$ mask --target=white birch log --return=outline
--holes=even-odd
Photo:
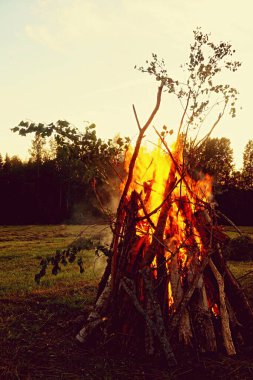
[[[224,284],[223,278],[216,267],[211,258],[209,264],[209,265],[216,279],[218,286],[219,290],[220,304],[220,313],[221,317],[222,333],[224,345],[228,355],[235,355],[236,353],[231,333],[229,322],[229,317],[226,305],[225,297]]]
[[[104,289],[102,293],[98,299],[95,305],[93,310],[91,312],[88,317],[85,325],[79,332],[76,336],[76,338],[80,343],[84,343],[89,335],[99,326],[103,324],[107,319],[105,316],[105,314],[111,295],[112,290],[111,281],[111,276],[110,276]]]

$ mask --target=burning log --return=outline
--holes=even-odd
[[[99,330],[101,338],[105,337],[127,351],[144,352],[149,356],[163,355],[169,366],[177,365],[176,353],[178,345],[185,350],[194,350],[200,353],[216,352],[222,350],[229,355],[234,355],[246,337],[245,331],[253,320],[251,308],[240,287],[230,272],[222,255],[222,248],[228,239],[215,222],[213,209],[210,204],[212,182],[210,177],[206,176],[198,181],[190,177],[184,164],[182,144],[179,137],[173,148],[169,148],[162,138],[167,154],[162,150],[161,144],[151,152],[141,146],[141,141],[159,106],[162,86],[158,90],[156,106],[145,126],[141,128],[138,121],[139,133],[136,146],[126,165],[129,169],[128,176],[122,190],[122,194],[113,231],[114,235],[111,247],[111,256],[99,286],[96,304],[85,325],[76,338],[83,343],[94,330]]]

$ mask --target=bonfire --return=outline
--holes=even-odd
[[[131,353],[145,353],[149,357],[163,357],[169,366],[175,366],[184,353],[224,353],[228,355],[234,355],[240,351],[242,346],[249,343],[253,319],[252,309],[242,289],[228,268],[223,252],[229,238],[223,231],[217,220],[217,212],[213,201],[212,188],[212,178],[207,175],[200,175],[198,179],[193,175],[191,157],[197,156],[200,144],[196,143],[188,157],[185,153],[186,136],[182,132],[183,122],[190,108],[192,114],[187,125],[195,120],[203,122],[199,117],[204,109],[208,115],[209,97],[206,101],[202,99],[205,94],[218,93],[224,97],[223,107],[206,138],[208,137],[223,115],[230,101],[233,117],[236,90],[228,86],[212,86],[212,78],[218,70],[217,61],[227,55],[231,55],[231,45],[222,43],[217,48],[208,42],[208,36],[198,31],[195,34],[195,44],[191,49],[189,69],[191,75],[187,85],[187,91],[175,90],[180,83],[169,78],[163,64],[158,62],[156,55],[147,70],[141,69],[156,77],[160,83],[155,106],[145,125],[141,127],[135,108],[133,108],[139,131],[134,149],[128,149],[125,160],[127,175],[121,187],[121,195],[115,220],[111,224],[113,235],[108,263],[98,288],[96,303],[83,329],[78,333],[77,338],[82,343],[97,339],[104,344]],[[186,101],[177,136],[173,144],[171,134],[157,132],[159,140],[152,150],[143,144],[143,139],[160,106],[162,92],[166,88],[169,93],[175,92],[180,100],[184,96]],[[204,45],[213,48],[214,54],[204,66],[201,50]],[[230,64],[234,72],[239,64],[236,62]],[[196,89],[196,79],[201,84]],[[201,102],[196,101],[201,93]],[[210,89],[206,91],[206,82]]]
[[[127,351],[136,350],[144,350],[148,356],[163,354],[169,365],[175,365],[177,361],[175,353],[182,349],[198,352],[223,352],[233,356],[249,338],[249,329],[252,322],[252,311],[244,293],[228,268],[223,253],[223,248],[229,239],[217,222],[216,213],[212,199],[212,178],[206,175],[197,180],[191,177],[184,161],[184,146],[181,135],[170,148],[160,133],[159,144],[151,150],[141,144],[144,133],[152,119],[142,128],[134,150],[129,149],[126,156],[125,165],[129,175],[121,187],[122,193],[118,208],[116,220],[113,225],[113,240],[111,246],[111,254],[104,274],[99,285],[96,304],[85,325],[76,338],[82,343],[98,332],[105,339],[118,344]],[[161,94],[162,86],[158,92],[158,104]]]

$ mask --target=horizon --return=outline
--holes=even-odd
[[[9,130],[14,127],[22,120],[46,123],[54,122],[60,119],[66,120],[80,129],[85,127],[85,120],[96,124],[98,136],[104,139],[110,138],[119,133],[123,136],[128,135],[132,138],[138,132],[131,105],[135,104],[141,123],[145,122],[154,105],[157,87],[155,81],[133,69],[136,64],[141,65],[150,58],[152,51],[164,59],[169,72],[175,77],[179,77],[179,66],[187,60],[190,44],[194,38],[192,32],[198,25],[216,41],[230,41],[236,52],[235,59],[242,62],[242,67],[235,73],[229,77],[229,82],[239,90],[238,109],[237,116],[233,119],[225,116],[211,137],[225,137],[230,139],[237,170],[241,168],[243,151],[248,141],[253,138],[251,123],[251,100],[253,53],[250,49],[253,26],[251,22],[252,5],[250,1],[246,0],[242,8],[238,3],[225,0],[221,3],[216,0],[211,3],[196,0],[190,4],[186,0],[176,1],[127,1],[29,0],[22,4],[16,0],[0,3],[2,21],[0,26],[2,43],[1,78],[2,85],[1,98],[3,127],[0,132],[0,151],[3,157],[6,153],[27,159],[32,137],[22,138]],[[160,112],[154,123],[159,130],[164,124],[175,130],[181,115],[180,105],[170,98],[164,95]]]

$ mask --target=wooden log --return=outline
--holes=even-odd
[[[179,305],[182,300],[184,292],[182,285],[179,271],[178,256],[177,248],[173,239],[173,237],[170,242],[171,243],[167,243],[169,246],[173,255],[171,262],[170,269],[170,277],[171,287],[172,291],[173,303],[171,307],[170,314],[173,314],[177,309]],[[179,321],[178,333],[178,337],[179,341],[186,345],[190,345],[192,341],[193,335],[191,326],[189,313],[186,307],[183,312]]]
[[[123,287],[127,294],[128,294],[134,305],[139,312],[145,319],[145,320],[149,325],[152,330],[153,330],[159,341],[163,352],[165,356],[167,363],[170,367],[177,365],[177,363],[174,354],[167,338],[164,326],[160,307],[159,303],[155,300],[152,289],[150,285],[150,278],[149,274],[146,275],[144,270],[143,274],[144,280],[146,285],[147,297],[150,297],[151,303],[150,305],[153,305],[154,313],[156,319],[156,323],[150,319],[138,300],[136,294],[134,283],[132,280],[125,277],[121,279],[120,286]]]
[[[193,334],[191,325],[190,320],[190,315],[188,310],[186,307],[182,313],[181,320],[180,318],[178,331],[179,337],[179,341],[183,343],[183,344],[187,346],[192,344]]]
[[[175,253],[177,249],[176,245],[173,246],[173,238],[169,246],[170,247],[173,254],[173,256],[171,260],[170,269],[170,279],[171,283],[172,293],[174,303],[174,307],[176,310],[178,306],[181,301],[183,296],[183,292],[182,285],[180,279],[179,267],[178,258],[178,251],[175,255]]]
[[[106,313],[111,299],[112,290],[111,277],[108,280],[106,285],[102,293],[98,299],[93,309],[89,315],[86,322],[85,326],[80,330],[76,337],[77,340],[81,343],[85,343],[89,337],[96,329],[107,321]]]
[[[174,334],[175,330],[178,326],[180,320],[185,309],[189,303],[197,285],[209,261],[210,256],[212,252],[211,250],[206,256],[195,272],[194,275],[192,282],[189,288],[185,292],[181,302],[180,303],[175,313],[171,316],[170,320],[169,331],[169,336],[171,336]]]
[[[252,326],[253,324],[253,311],[251,306],[241,286],[235,278],[229,269],[225,260],[222,254],[221,247],[218,243],[217,248],[213,257],[213,261],[215,265],[224,278],[224,283],[225,293],[239,323],[242,325],[241,332],[245,341],[246,342],[250,342],[253,336]]]
[[[156,285],[157,283],[156,290],[156,294],[165,320],[166,319],[168,318],[168,280],[166,264],[166,259],[164,255],[164,248],[163,248],[161,253],[157,255],[157,276]]]
[[[207,298],[204,284],[203,280],[203,276],[200,276],[199,280],[196,287],[189,305],[190,314],[191,316],[199,351],[203,353],[206,352],[216,352],[217,350],[216,338],[213,324],[210,311],[208,307]]]
[[[228,355],[235,355],[236,353],[231,333],[229,322],[229,317],[226,305],[225,298],[224,282],[222,277],[212,260],[210,258],[209,265],[216,279],[218,286],[219,290],[220,306],[220,312],[221,320],[222,332],[223,340],[226,351]]]
[[[235,343],[236,349],[237,350],[241,348],[244,344],[244,340],[241,333],[242,327],[242,326],[239,322],[233,309],[226,296],[226,305],[229,317],[229,321],[231,329],[233,339]]]
[[[164,324],[164,321],[160,306],[155,296],[151,277],[150,268],[145,268],[142,272],[144,281],[146,294],[150,299],[153,307],[156,324],[156,334],[160,342],[163,351],[167,360],[168,366],[173,366],[177,365],[177,363],[169,341]]]
[[[253,313],[252,308],[242,288],[233,275],[226,265],[224,273],[225,291],[228,297],[229,301],[233,307],[233,310],[236,311],[236,315],[240,323],[243,324],[246,336],[250,337],[249,336],[249,328],[252,328],[253,320]]]
[[[105,288],[111,273],[111,257],[109,257],[107,261],[107,264],[103,274],[99,283],[97,293],[95,302],[97,302],[97,301],[101,295]]]
[[[125,276],[127,272],[127,266],[129,258],[129,255],[133,249],[137,242],[138,238],[136,235],[136,220],[138,213],[138,195],[136,191],[133,191],[131,194],[130,199],[127,205],[125,206],[126,210],[126,216],[124,220],[124,237],[118,247],[117,252],[117,266],[117,270],[114,276],[114,294],[116,298],[118,289],[121,278]]]
[[[147,320],[144,322],[146,323],[145,328],[145,351],[148,356],[153,356],[155,352],[154,332],[148,320],[153,321],[154,319],[154,311],[151,300],[149,297],[146,297],[145,300],[146,304],[146,308]]]

